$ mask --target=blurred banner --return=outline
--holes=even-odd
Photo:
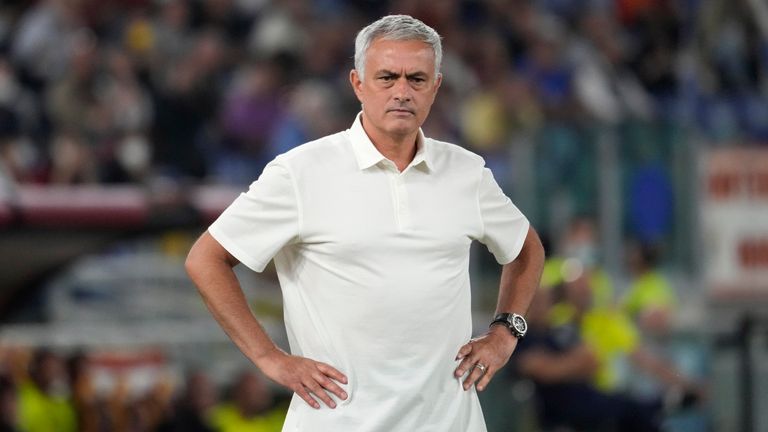
[[[703,242],[702,256],[705,281],[713,297],[722,300],[746,297],[750,299],[764,298],[768,301],[768,147],[743,147],[741,148],[713,149],[704,155],[703,166],[704,183],[701,204],[701,215]]]

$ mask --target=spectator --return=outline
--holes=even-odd
[[[227,63],[225,47],[220,36],[215,31],[198,34],[190,50],[176,66],[165,70],[156,96],[155,107],[156,119],[153,132],[154,152],[153,159],[160,173],[172,178],[204,178],[208,172],[204,152],[213,146],[215,140],[210,131],[218,111]]]
[[[184,392],[176,403],[174,410],[169,419],[158,430],[162,432],[213,432],[214,430],[210,423],[211,412],[217,402],[217,395],[216,390],[206,373],[202,371],[194,371],[187,375]]]
[[[225,143],[226,147],[217,159],[216,176],[227,183],[246,184],[258,174],[268,162],[269,144],[272,139],[274,129],[284,117],[281,96],[283,74],[278,63],[274,61],[258,61],[244,66],[239,69],[226,98],[222,110],[222,123]]]
[[[669,281],[661,272],[658,267],[659,253],[659,245],[643,244],[634,241],[628,248],[627,263],[631,277],[631,283],[628,291],[622,298],[621,305],[624,310],[638,325],[643,332],[653,335],[662,335],[668,332],[672,323],[676,306],[676,298],[675,293]]]
[[[51,183],[60,184],[79,184],[96,182],[98,177],[97,172],[98,167],[96,158],[91,148],[80,135],[61,133],[53,137],[51,145],[51,162],[50,171],[48,179]]]
[[[271,137],[267,156],[270,160],[279,154],[283,153],[302,143],[307,142],[341,129],[342,116],[340,104],[335,100],[333,88],[321,81],[305,81],[294,88],[289,97],[285,115],[279,120]]]
[[[236,378],[230,401],[217,406],[212,413],[211,420],[216,430],[220,432],[279,432],[282,428],[286,413],[286,407],[280,404],[276,405],[276,401],[269,388],[261,377],[252,372],[248,371],[242,373]]]
[[[552,326],[550,322],[555,289],[539,289],[528,313],[529,332],[519,345],[515,360],[516,369],[522,376],[532,380],[536,387],[536,398],[539,427],[547,430],[561,428],[579,431],[634,431],[651,432],[660,429],[661,404],[657,401],[642,402],[619,393],[605,393],[595,388],[592,382],[601,364],[596,354],[581,338],[574,328],[566,326]]]
[[[612,305],[614,301],[614,290],[612,282],[607,274],[600,265],[600,259],[596,228],[593,220],[588,217],[577,217],[568,224],[555,254],[547,259],[542,277],[542,285],[551,288],[564,282],[572,282],[583,275],[589,281],[588,285],[593,291],[591,301],[595,306],[603,307]]]
[[[94,35],[87,31],[82,31],[77,34],[67,71],[60,80],[54,81],[47,92],[46,99],[47,113],[55,130],[66,131],[80,135],[94,141],[103,134],[108,125],[108,119],[102,106],[98,104],[98,75],[100,63],[100,52],[97,40]]]
[[[0,432],[16,432],[20,430],[17,428],[18,420],[18,405],[16,389],[11,379],[3,375],[0,375]]]
[[[550,320],[554,328],[562,328],[575,335],[595,356],[598,366],[593,374],[592,383],[596,390],[609,394],[627,391],[630,375],[638,374],[653,379],[658,385],[657,392],[642,395],[645,401],[659,405],[666,395],[684,394],[688,396],[687,402],[704,397],[703,387],[683,374],[672,364],[653,351],[640,336],[637,329],[628,316],[615,307],[594,304],[594,291],[589,285],[589,280],[584,274],[571,281],[562,283],[554,295],[560,299],[552,308]]]
[[[44,89],[50,82],[60,79],[65,73],[71,56],[77,44],[78,34],[83,22],[82,16],[78,12],[76,2],[57,0],[43,0],[26,10],[21,18],[14,36],[11,50],[14,63],[17,64],[24,79],[31,87],[37,91]]]
[[[29,367],[29,377],[22,380],[18,387],[18,416],[19,428],[26,432],[48,432],[53,431],[62,432],[77,431],[77,419],[74,407],[70,401],[63,361],[59,355],[45,349],[38,349],[33,354]]]
[[[191,28],[191,14],[189,2],[185,0],[169,0],[162,3],[157,13],[153,15],[152,32],[152,45],[150,57],[150,67],[155,81],[162,82],[164,74],[172,67],[180,63],[184,56],[190,49],[193,42],[193,34]]]

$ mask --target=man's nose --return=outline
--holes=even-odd
[[[402,77],[395,82],[394,88],[394,99],[400,102],[407,102],[411,100],[411,88],[406,78]]]

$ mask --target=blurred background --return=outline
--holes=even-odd
[[[529,317],[534,335],[481,397],[490,431],[617,430],[626,418],[658,418],[669,431],[768,431],[768,44],[768,4],[763,0],[3,0],[0,4],[0,431],[279,431],[289,395],[260,376],[218,328],[183,271],[183,259],[193,241],[274,156],[304,142],[349,127],[360,107],[348,83],[356,31],[387,13],[409,13],[435,28],[444,37],[443,85],[424,129],[427,136],[460,144],[484,156],[496,179],[542,235],[549,255],[541,288]],[[278,344],[287,348],[279,287],[272,269],[260,274],[237,268],[253,310]],[[473,304],[476,333],[484,332],[494,308],[499,268],[481,244],[472,256]],[[582,407],[569,414],[557,407]],[[590,417],[590,406],[604,415]]]

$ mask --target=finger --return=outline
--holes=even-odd
[[[314,376],[315,380],[325,389],[331,392],[338,397],[343,400],[347,400],[347,395],[345,391],[340,387],[332,380],[322,373],[318,372],[316,376]]]
[[[309,382],[304,385],[309,388],[310,392],[316,397],[318,398],[330,408],[335,408],[336,404],[328,394],[322,387],[318,382],[313,379]]]
[[[299,386],[301,387],[294,392],[301,397],[307,404],[316,409],[319,409],[320,407],[319,403],[313,398],[304,386]]]
[[[462,346],[459,350],[455,360],[459,360],[464,358],[471,353],[472,349],[472,343],[470,340],[470,342]]]
[[[474,367],[470,372],[466,379],[464,381],[463,386],[464,390],[467,390],[481,378],[484,373],[480,367]]]
[[[472,369],[477,361],[475,356],[466,356],[461,362],[456,369],[454,373],[456,377],[460,377],[464,375],[468,371]]]
[[[482,391],[486,389],[489,383],[495,374],[496,370],[492,369],[489,365],[485,372],[476,384],[477,391]]]
[[[335,380],[344,384],[347,384],[347,377],[342,373],[333,367],[325,363],[317,362],[317,369],[325,375]]]

